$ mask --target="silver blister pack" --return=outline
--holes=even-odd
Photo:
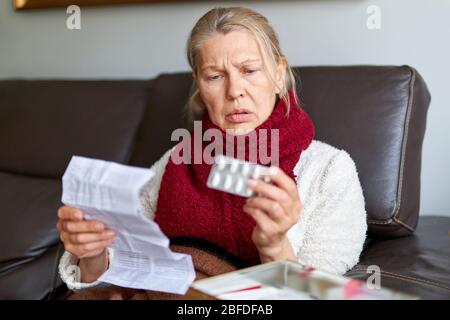
[[[221,155],[214,158],[215,162],[208,177],[207,184],[208,187],[214,189],[230,193],[244,197],[250,197],[254,195],[254,193],[248,186],[248,182],[249,178],[256,179],[262,179],[267,182],[270,182],[269,167],[248,162],[238,159]]]

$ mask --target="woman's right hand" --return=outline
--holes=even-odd
[[[83,212],[77,208],[67,206],[63,206],[58,209],[58,217],[57,230],[59,231],[61,240],[64,244],[65,250],[80,259],[79,265],[81,270],[81,277],[83,282],[90,282],[95,280],[107,269],[108,263],[108,257],[106,247],[113,242],[115,234],[113,230],[105,228],[105,223],[95,220],[84,220]]]

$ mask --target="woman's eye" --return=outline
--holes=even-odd
[[[214,76],[210,76],[209,75],[208,80],[216,80],[220,79],[220,75],[212,75]]]
[[[245,72],[247,74],[251,74],[256,72],[258,70],[256,69],[246,69]]]

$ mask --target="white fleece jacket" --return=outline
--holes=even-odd
[[[367,229],[365,203],[355,164],[347,152],[335,148],[325,143],[314,140],[302,154],[293,171],[295,176],[302,204],[302,209],[299,220],[288,232],[287,236],[298,258],[300,264],[336,274],[342,274],[357,264],[366,236]],[[170,155],[170,150],[151,167],[156,174],[142,190],[141,199],[146,215],[149,219],[154,219],[160,184]],[[59,268],[60,276],[70,289],[76,290],[99,285],[98,281],[91,283],[84,283],[76,282],[73,271],[78,259],[65,251],[60,261]],[[110,250],[110,263],[112,260],[112,250]]]

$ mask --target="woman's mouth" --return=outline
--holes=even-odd
[[[237,109],[226,115],[226,120],[233,123],[237,123],[248,122],[252,120],[254,115],[253,114],[253,113],[246,109]]]

